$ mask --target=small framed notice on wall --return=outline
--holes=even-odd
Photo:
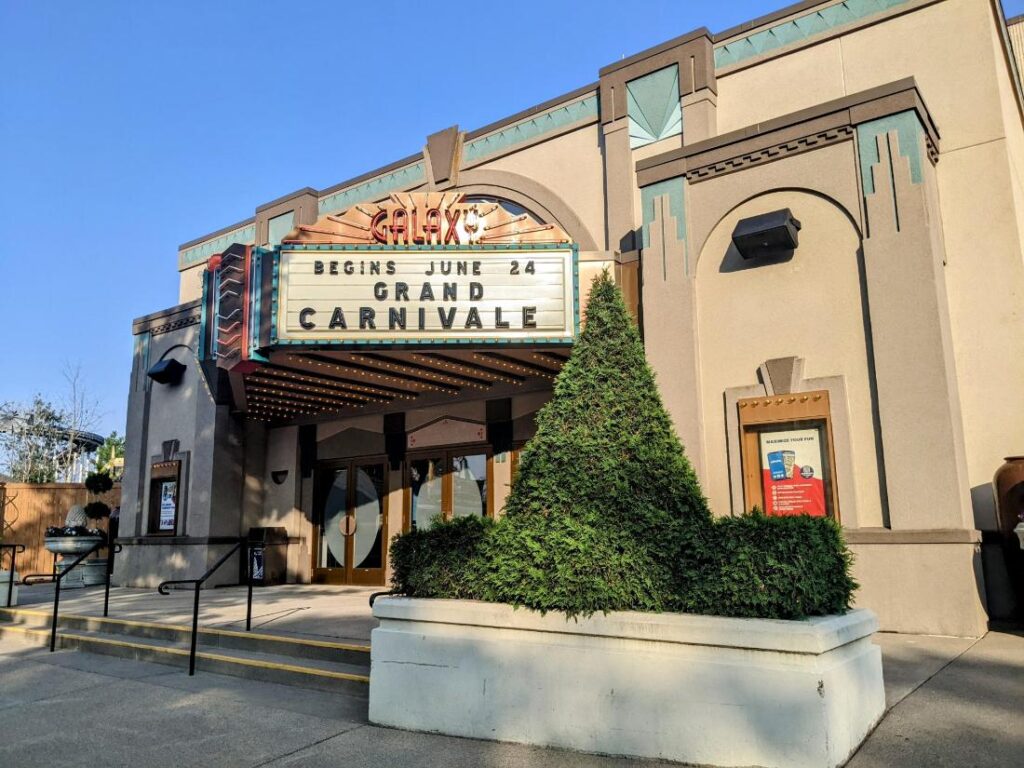
[[[741,400],[738,404],[742,434],[742,458],[747,510],[756,506],[769,515],[806,515],[838,517],[828,393],[820,391]]]
[[[179,507],[179,494],[181,461],[165,461],[155,463],[151,466],[150,483],[149,522],[149,534],[154,535],[174,535],[177,530]]]

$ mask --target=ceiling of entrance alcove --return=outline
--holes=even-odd
[[[273,352],[269,362],[244,375],[237,390],[240,408],[252,418],[272,423],[307,423],[352,416],[404,411],[458,401],[498,398],[550,389],[570,351],[565,348],[490,346],[485,348],[445,347],[398,350],[365,349],[357,351]]]

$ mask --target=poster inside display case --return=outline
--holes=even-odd
[[[737,404],[741,436],[741,457],[746,511],[758,506],[765,514],[781,516],[806,515],[839,519],[829,393],[823,390],[738,400]]]
[[[181,497],[181,461],[174,460],[157,462],[151,465],[150,477],[149,524],[149,535],[174,535],[178,527]]]
[[[787,515],[808,514],[812,516],[826,516],[828,512],[826,497],[825,478],[826,461],[823,452],[823,426],[813,428],[768,430],[759,432],[764,510],[769,515]]]

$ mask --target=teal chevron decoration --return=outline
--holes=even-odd
[[[654,220],[655,209],[654,200],[659,197],[667,195],[669,199],[669,209],[676,221],[676,234],[679,240],[686,240],[686,223],[684,202],[685,180],[683,176],[659,182],[642,188],[641,193],[642,215],[642,240],[641,247],[648,247],[651,241],[650,236],[650,227]]]
[[[423,160],[375,177],[356,185],[342,189],[320,199],[318,203],[318,210],[321,215],[345,210],[357,203],[384,198],[391,192],[419,185],[425,181],[425,166]]]
[[[179,270],[184,269],[207,260],[211,256],[222,252],[229,246],[235,243],[250,245],[255,243],[255,224],[253,223],[235,229],[211,239],[185,249],[179,252]]]
[[[857,125],[858,147],[861,176],[865,196],[874,194],[876,190],[871,167],[880,162],[877,138],[895,130],[898,137],[900,155],[908,159],[912,184],[922,184],[922,136],[924,129],[915,110],[909,110]]]
[[[598,98],[595,92],[582,98],[493,132],[466,142],[463,148],[463,161],[468,164],[498,153],[511,147],[580,121],[590,119],[596,119],[598,115]]]
[[[139,362],[135,384],[135,389],[148,389],[151,381],[147,375],[149,369],[151,334],[148,330],[136,336],[134,340],[134,356]]]
[[[910,0],[844,0],[844,1],[803,15],[761,31],[716,47],[714,54],[716,67],[726,67],[793,43],[799,42],[849,23],[855,22],[898,6],[906,4]]]
[[[682,115],[680,102],[678,66],[674,64],[669,67],[650,73],[627,83],[627,108],[631,150],[682,133]]]
[[[280,244],[282,240],[293,228],[295,215],[294,211],[289,211],[272,218],[268,222],[268,244],[272,247]]]

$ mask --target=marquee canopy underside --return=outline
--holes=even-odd
[[[231,380],[235,403],[253,419],[281,423],[311,422],[366,414],[401,411],[447,403],[455,399],[489,399],[551,388],[570,350],[504,346],[499,349],[462,347],[433,349],[294,352],[287,350],[271,352],[269,362],[257,365],[247,372],[232,372]]]

